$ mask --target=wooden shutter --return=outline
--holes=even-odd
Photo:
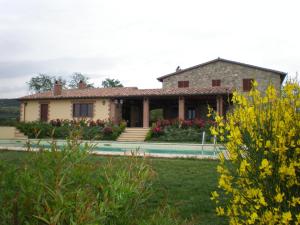
[[[73,104],[73,117],[80,117],[80,104]]]
[[[88,104],[88,117],[93,117],[93,104]]]
[[[184,88],[189,87],[189,81],[178,81],[178,88]]]
[[[221,86],[221,80],[212,80],[212,87]]]
[[[253,79],[243,79],[243,91],[247,92],[251,90],[252,87]]]

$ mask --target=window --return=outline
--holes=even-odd
[[[243,79],[243,91],[246,92],[250,91],[252,87],[253,79]]]
[[[189,81],[178,81],[178,87],[180,88],[184,88],[189,87]]]
[[[195,119],[196,115],[196,111],[195,108],[188,108],[187,113],[187,118],[188,120],[192,120]]]
[[[73,104],[73,117],[93,117],[93,104],[91,103],[77,103]]]
[[[212,80],[212,87],[219,86],[221,86],[221,80]]]

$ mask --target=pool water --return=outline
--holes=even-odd
[[[86,142],[93,145],[93,153],[106,154],[124,154],[132,152],[132,151],[137,152],[140,154],[152,155],[156,155],[183,156],[198,156],[217,157],[220,152],[227,151],[224,147],[220,145],[203,145],[199,144],[177,143],[152,143],[140,142],[142,143],[126,142],[121,143],[119,142],[107,142],[95,141],[93,142]],[[0,140],[0,147],[24,147],[28,146],[25,141],[9,140]],[[29,141],[32,148],[42,147],[49,148],[51,141],[49,140],[39,140],[31,139]],[[62,147],[66,145],[66,142],[62,140],[56,140],[57,146]],[[84,147],[84,141],[81,146]]]
[[[218,154],[219,151],[201,150],[184,150],[166,149],[158,149],[144,148],[142,149],[137,149],[137,151],[142,152],[148,153],[167,154],[178,154],[197,155],[214,155]],[[127,152],[131,149],[112,147],[95,147],[95,150],[98,151],[102,151],[107,152],[105,151],[111,152],[109,151],[118,152]]]

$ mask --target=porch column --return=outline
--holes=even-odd
[[[144,128],[148,128],[149,126],[149,100],[148,98],[144,98],[143,101],[143,126]]]
[[[224,106],[223,101],[223,96],[217,96],[217,112],[219,116],[223,116],[223,104]]]
[[[184,97],[179,97],[178,106],[178,119],[180,120],[184,120],[185,118],[185,101]]]

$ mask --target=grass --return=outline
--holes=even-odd
[[[166,202],[176,209],[179,216],[195,222],[195,224],[203,224],[207,225],[214,224],[228,224],[225,220],[216,216],[213,202],[210,199],[210,193],[216,189],[218,176],[216,171],[217,161],[207,160],[185,159],[167,159],[151,158],[150,162],[157,175],[153,186],[155,195],[153,195],[152,199],[147,208],[149,210],[153,209],[159,204]],[[6,160],[12,163],[19,164],[21,163],[28,153],[20,152],[0,151],[0,160]],[[97,163],[106,162],[110,159],[114,160],[115,157],[109,157],[91,156],[91,160]],[[119,163],[121,161],[115,161]]]

